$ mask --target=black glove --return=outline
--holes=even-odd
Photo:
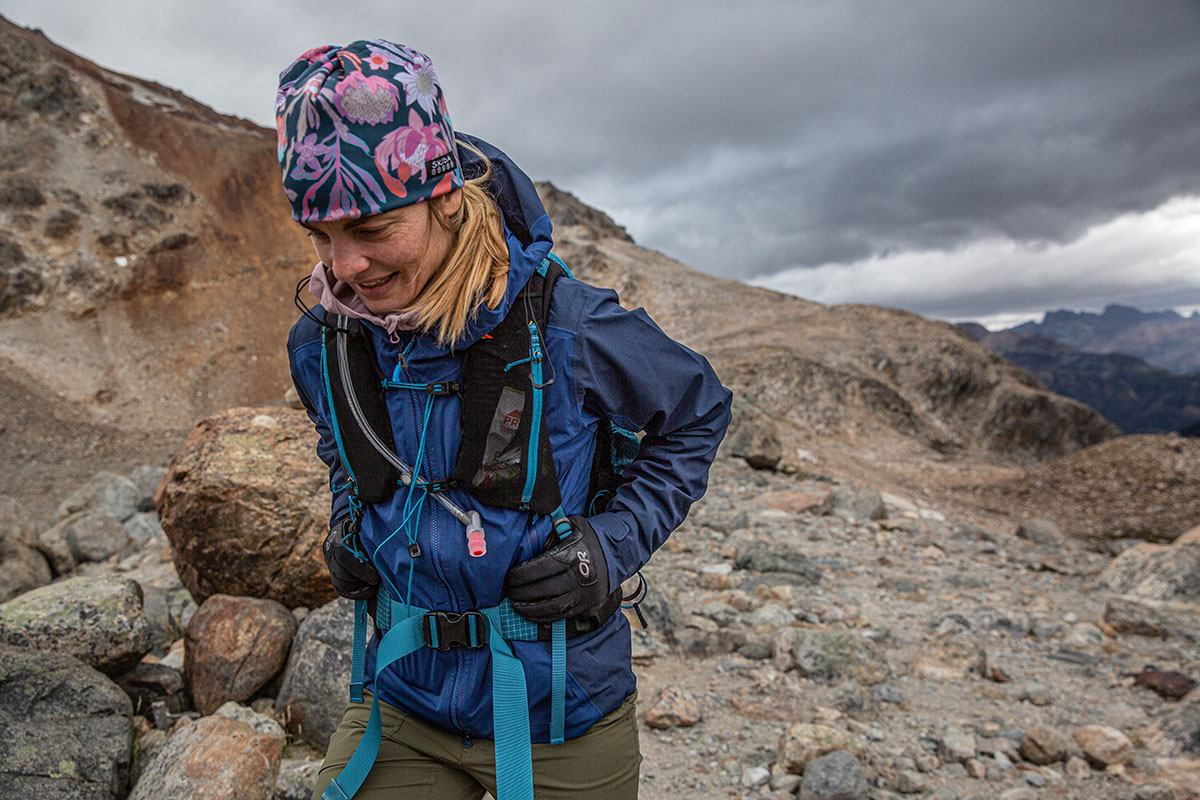
[[[608,568],[597,536],[585,518],[575,516],[568,518],[572,528],[571,533],[551,544],[545,552],[510,569],[507,576],[508,593],[516,613],[536,623],[549,623],[569,618],[583,611],[600,606],[608,597]]]
[[[324,541],[323,551],[333,586],[338,595],[353,600],[367,600],[376,595],[380,581],[378,573],[365,554],[358,539],[358,524],[351,515],[336,523]]]

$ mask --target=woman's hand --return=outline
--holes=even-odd
[[[323,543],[323,551],[334,589],[340,596],[353,600],[368,600],[376,595],[380,581],[379,575],[363,550],[357,536],[358,527],[351,516],[347,516],[334,525]]]
[[[517,614],[535,623],[549,623],[566,619],[586,610],[602,605],[608,596],[608,567],[597,536],[585,517],[573,516],[568,518],[572,532],[541,554],[510,569],[507,576],[508,595]]]

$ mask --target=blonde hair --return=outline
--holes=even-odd
[[[491,174],[490,160],[476,149],[459,140],[458,147],[470,150],[482,159],[485,168],[482,174],[466,182],[461,189],[462,200],[458,211],[446,216],[430,202],[430,215],[452,238],[450,249],[441,266],[404,311],[415,311],[417,324],[421,330],[434,332],[439,346],[453,347],[463,340],[481,305],[495,310],[505,295],[509,265],[509,255],[499,208],[484,187]]]

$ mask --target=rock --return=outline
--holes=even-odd
[[[645,712],[644,721],[649,728],[664,729],[674,727],[689,727],[698,723],[702,718],[696,701],[686,689],[678,686],[668,686],[658,691]]]
[[[81,511],[94,511],[107,514],[113,517],[119,522],[123,522],[137,511],[139,492],[135,483],[126,477],[102,470],[95,475],[79,489],[69,495],[59,506],[55,514],[55,520],[62,520],[71,515]]]
[[[274,800],[310,800],[322,762],[293,759],[283,759],[280,763],[280,767],[275,789]]]
[[[0,603],[27,591],[49,583],[52,578],[51,569],[46,559],[39,550],[14,538],[4,538],[0,532]]]
[[[131,748],[133,740],[132,711],[129,698],[107,677],[68,655],[0,645],[0,783],[5,797],[38,798],[42,800],[122,800],[128,790]]]
[[[283,744],[281,737],[271,734],[257,733],[247,724],[221,716],[209,716],[188,724],[157,750],[129,796],[129,800],[172,800],[176,798],[203,798],[207,800],[271,800],[274,794]]]
[[[153,703],[162,701],[169,712],[179,714],[191,708],[191,699],[181,671],[160,663],[151,663],[143,661],[138,663],[134,669],[117,678],[117,683],[133,702],[134,713],[148,717]]]
[[[825,725],[809,723],[795,723],[788,728],[780,739],[777,751],[776,769],[793,774],[802,775],[810,762],[837,750],[845,750],[856,756],[862,756],[865,747],[856,737],[837,729]]]
[[[749,465],[757,469],[775,470],[783,457],[783,450],[777,426],[773,418],[743,397],[735,396],[732,408],[732,418],[718,452],[718,457],[734,456],[743,458]]]
[[[184,672],[198,710],[206,716],[229,700],[244,701],[269,682],[284,667],[298,624],[288,609],[276,601],[217,594],[209,597],[192,617],[185,634],[185,661]]]
[[[123,525],[130,540],[139,545],[151,542],[160,542],[165,544],[166,537],[155,511],[134,513]]]
[[[849,679],[868,686],[883,682],[891,676],[891,669],[886,659],[873,642],[855,633],[819,631],[799,628],[786,628],[780,632],[777,642],[777,652],[788,655],[800,675],[821,683],[834,685]]]
[[[1044,684],[1030,681],[1024,684],[1021,688],[1019,699],[1028,701],[1034,705],[1042,706],[1050,703],[1050,695],[1048,689]]]
[[[138,734],[134,743],[134,761],[130,774],[130,785],[135,785],[144,771],[146,766],[150,763],[156,750],[166,743],[168,736],[167,731],[154,728]]]
[[[1091,761],[1105,767],[1116,764],[1128,764],[1133,757],[1134,747],[1129,738],[1119,731],[1111,727],[1099,725],[1088,725],[1075,728],[1071,736]]]
[[[1091,774],[1091,767],[1085,759],[1075,755],[1070,755],[1067,760],[1064,769],[1065,773],[1069,776],[1077,779],[1088,778]]]
[[[1148,749],[1159,759],[1184,760],[1200,762],[1200,701],[1186,701],[1176,704],[1160,716],[1146,729],[1141,738]]]
[[[1178,672],[1159,670],[1148,667],[1136,673],[1124,673],[1122,677],[1132,677],[1134,686],[1151,690],[1165,698],[1178,699],[1186,697],[1191,691],[1197,687],[1197,682],[1188,676]]]
[[[1089,648],[1101,645],[1104,641],[1104,634],[1096,625],[1085,622],[1080,622],[1071,626],[1064,640],[1064,646],[1075,648]]]
[[[156,497],[163,528],[172,546],[179,577],[198,603],[217,593],[274,599],[288,606],[318,607],[334,597],[320,549],[328,527],[328,473],[311,452],[315,434],[305,412],[283,408],[255,409],[240,408],[202,421],[192,432],[173,461]],[[262,424],[263,417],[276,421],[274,425]]]
[[[767,602],[747,617],[748,624],[755,627],[762,626],[773,628],[785,628],[796,619],[792,613],[778,603]]]
[[[1138,786],[1133,800],[1176,800],[1177,796],[1175,791],[1171,786],[1161,783],[1151,783]]]
[[[1121,633],[1159,637],[1179,637],[1200,641],[1200,602],[1160,601],[1137,597],[1113,595],[1106,600],[1104,620],[1114,630]]]
[[[976,743],[975,736],[956,726],[949,726],[938,739],[938,753],[943,762],[964,762],[968,759],[974,758],[976,754]]]
[[[989,737],[979,739],[977,743],[977,750],[981,755],[995,757],[1002,756],[1012,762],[1018,761],[1020,757],[1018,746],[1025,736],[1021,732],[1018,739],[1015,743],[1012,739],[1002,736]]]
[[[776,773],[771,776],[768,786],[772,790],[778,792],[782,792],[793,795],[797,792],[802,780],[800,776],[788,773]]]
[[[848,521],[866,521],[884,519],[886,511],[884,501],[880,494],[873,489],[858,487],[851,485],[841,485],[834,488],[832,494],[832,509],[831,513]]]
[[[1200,542],[1167,545],[1141,544],[1128,549],[1115,558],[1101,573],[1096,580],[1099,585],[1105,586],[1117,594],[1144,600],[1200,603]]]
[[[741,778],[741,785],[748,788],[757,788],[768,783],[770,776],[770,772],[767,768],[759,766],[744,768]]]
[[[1054,728],[1043,725],[1034,725],[1026,731],[1020,745],[1020,754],[1031,763],[1045,765],[1056,763],[1066,758],[1070,747],[1070,743],[1066,735]]]
[[[294,638],[276,702],[276,709],[289,723],[289,730],[299,735],[322,752],[327,748],[329,738],[340,722],[347,704],[347,688],[349,684],[354,621],[354,602],[340,598],[311,612],[300,625]]]
[[[270,716],[233,701],[228,701],[214,711],[214,715],[223,716],[247,724],[257,733],[267,734],[283,738],[285,733],[280,723]]]
[[[928,788],[928,784],[927,780],[923,774],[915,770],[905,769],[898,773],[895,787],[901,794],[917,794],[925,792]]]
[[[929,626],[932,630],[939,632],[950,632],[968,631],[987,632],[994,631],[1023,638],[1031,631],[1032,623],[1029,614],[1015,609],[1005,610],[983,605],[965,607],[956,611],[938,616],[932,620]]]
[[[1007,790],[999,796],[999,800],[1038,800],[1038,795],[1034,790],[1024,787],[1020,787]]]
[[[143,612],[141,590],[135,582],[124,578],[83,576],[40,587],[0,605],[0,642],[68,654],[110,675],[120,674],[132,668],[153,645],[153,632]]]
[[[964,767],[968,776],[975,779],[983,779],[986,775],[986,767],[983,762],[975,758],[969,758],[963,762]]]
[[[53,527],[40,534],[38,547],[47,557],[56,574],[63,575],[74,569],[77,564],[104,560],[120,551],[128,543],[128,533],[120,521],[105,512],[85,510],[69,515]]]
[[[131,472],[128,477],[135,484],[138,493],[136,507],[139,512],[149,512],[154,510],[154,496],[159,485],[167,472],[165,468],[149,465],[140,465]]]
[[[966,639],[953,638],[934,640],[926,643],[920,647],[914,665],[914,673],[919,677],[937,680],[959,680],[987,674],[987,661],[985,651],[978,645]]]
[[[1016,536],[1046,547],[1060,550],[1065,544],[1065,538],[1058,526],[1049,520],[1040,518],[1025,521],[1017,527]]]
[[[760,507],[793,513],[827,514],[832,508],[832,490],[826,487],[816,486],[806,486],[800,489],[771,491],[760,495],[751,502]]]
[[[868,789],[868,783],[861,764],[855,756],[844,750],[836,750],[811,761],[805,768],[799,794],[800,800],[866,800]]]
[[[780,572],[798,576],[808,583],[814,585],[818,584],[821,578],[822,572],[807,556],[797,550],[784,546],[760,542],[755,543],[739,554],[735,562],[738,569],[762,572]]]

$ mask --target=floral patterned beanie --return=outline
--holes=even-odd
[[[382,40],[363,41],[341,46],[322,46],[307,51],[281,74],[276,99],[278,154],[285,191],[291,203],[294,219],[301,222],[337,221],[375,214],[442,195],[464,184],[444,95],[429,57],[410,48]]]

